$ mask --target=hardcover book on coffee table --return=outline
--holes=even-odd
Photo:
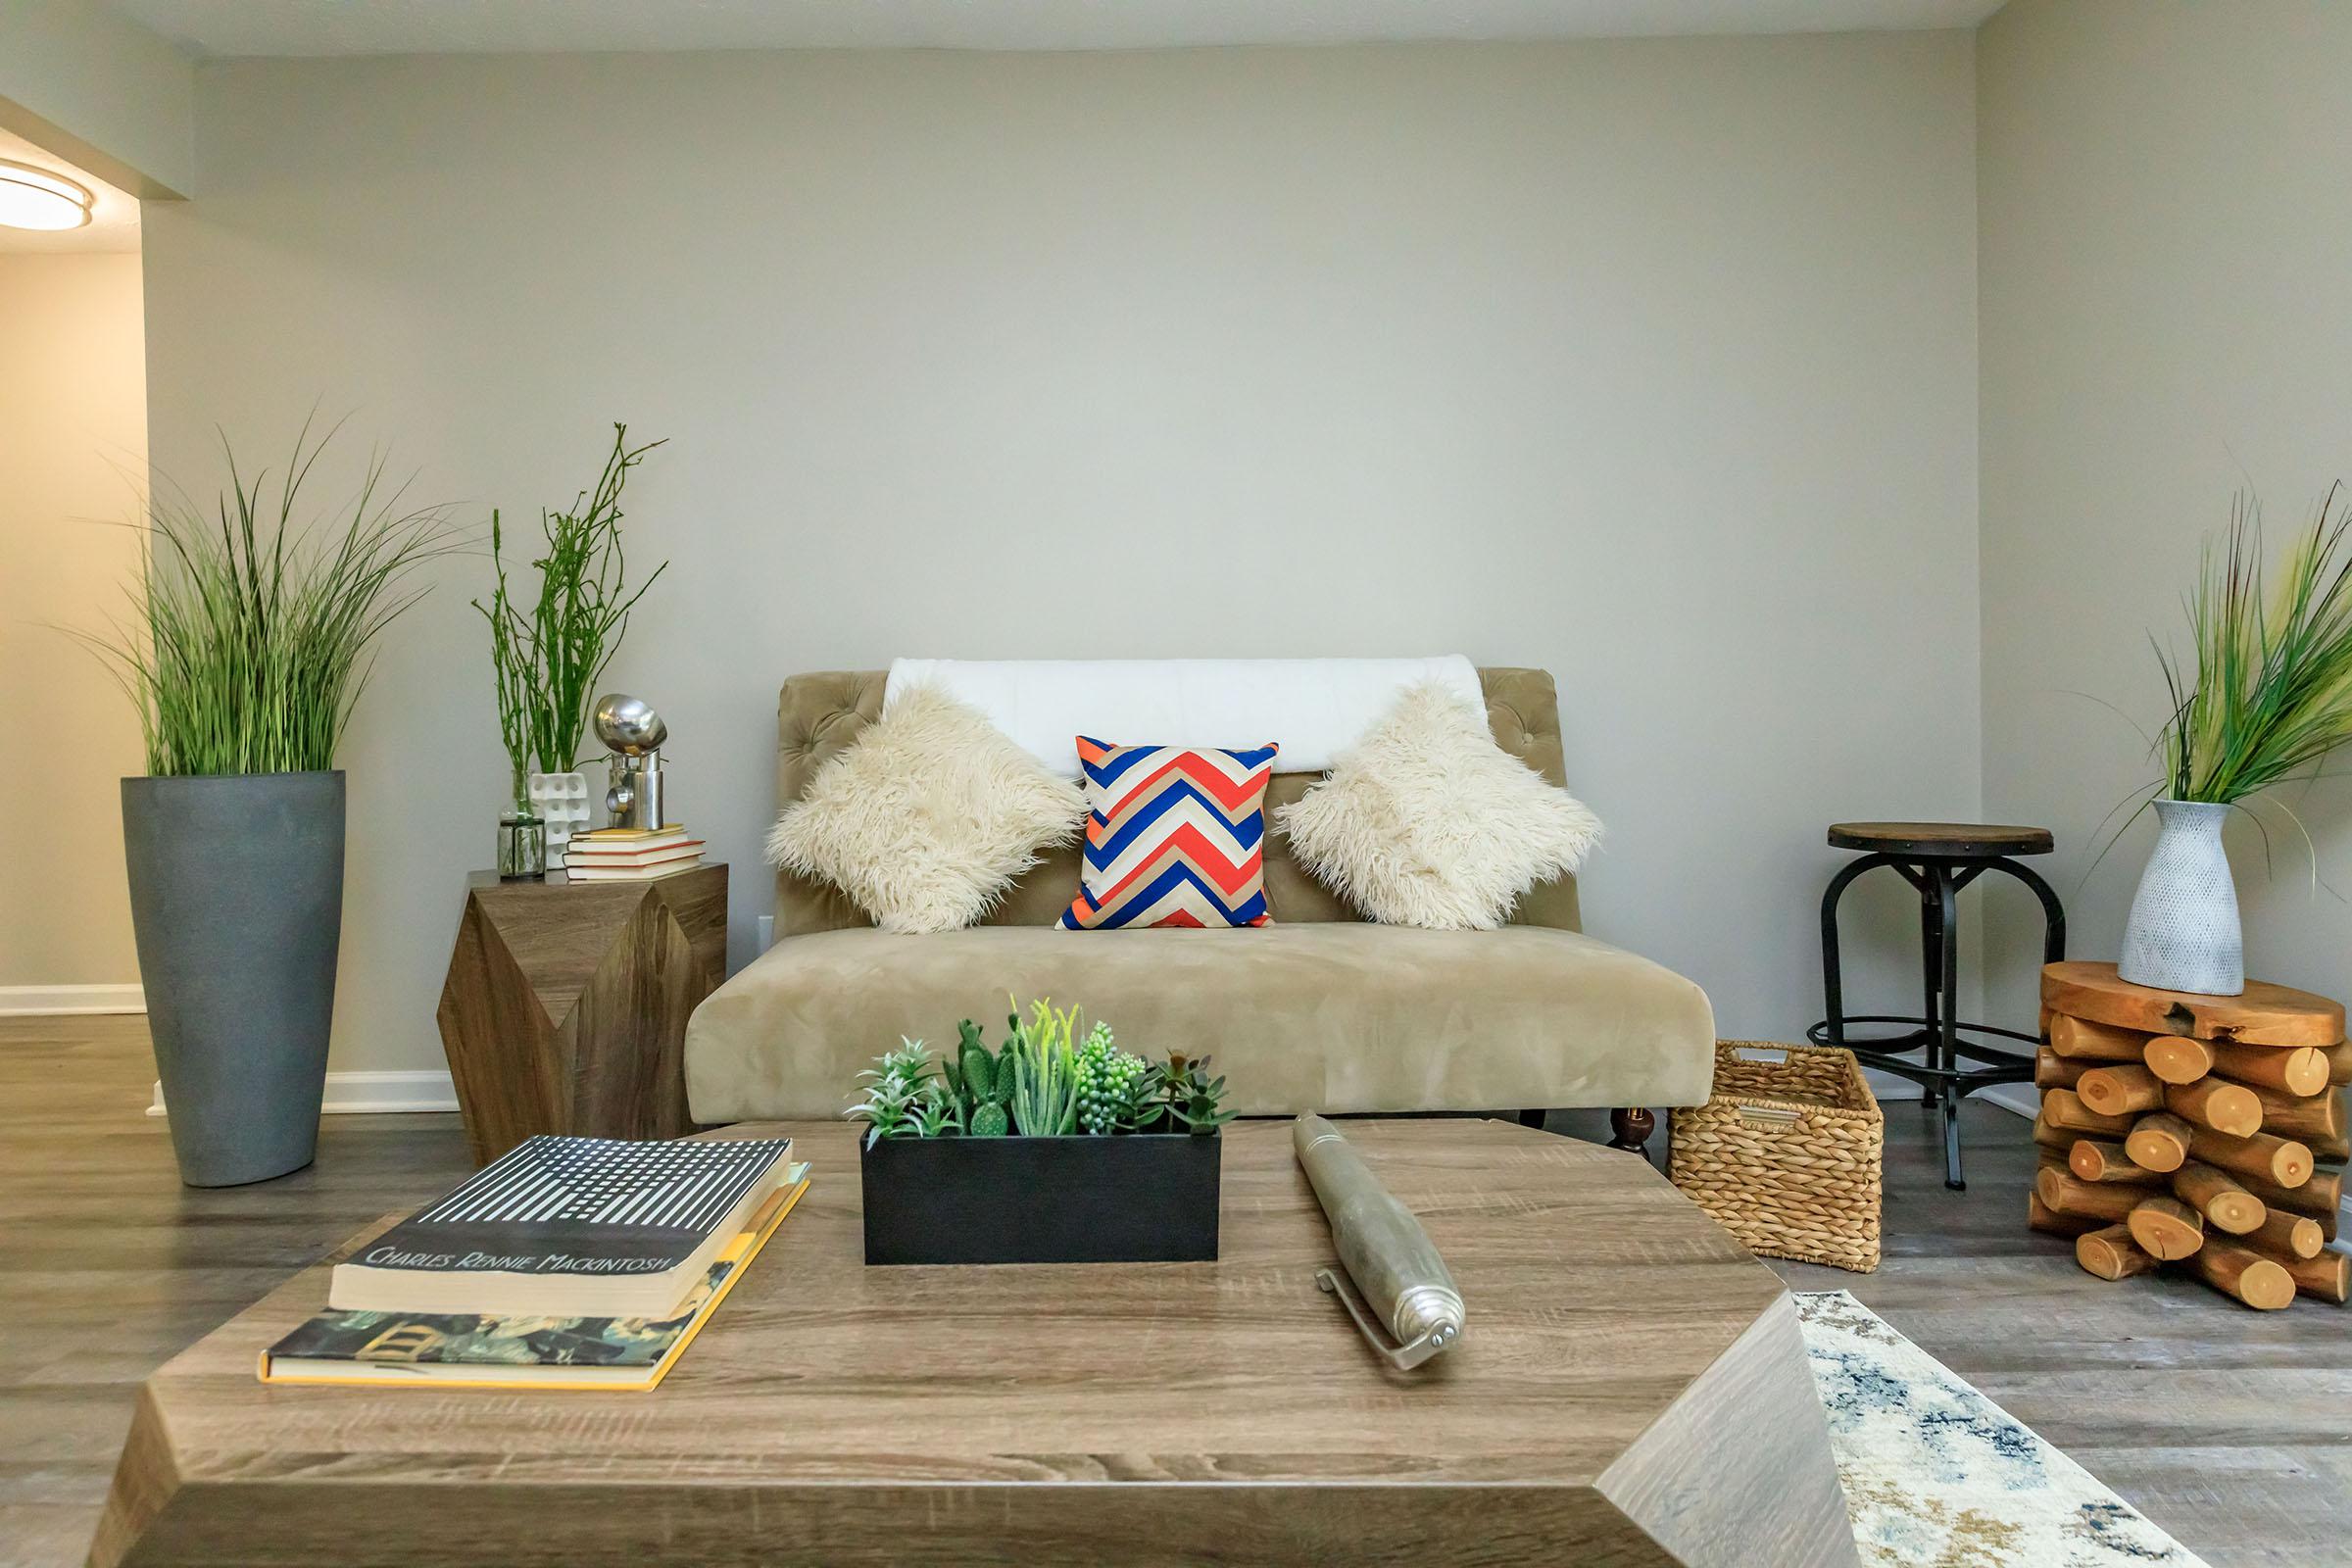
[[[525,1140],[440,1200],[393,1227],[332,1272],[328,1300],[331,1308],[432,1313],[525,1313],[578,1317],[660,1317],[677,1307],[726,1244],[787,1177],[790,1139],[727,1142],[609,1140],[542,1135]]]
[[[449,1386],[542,1391],[646,1392],[660,1385],[808,1188],[807,1164],[793,1164],[786,1179],[670,1312],[660,1318],[565,1317],[531,1314],[437,1314],[330,1309],[314,1317],[262,1353],[260,1381],[272,1384]]]

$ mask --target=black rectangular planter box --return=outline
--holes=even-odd
[[[860,1164],[866,1264],[956,1264],[1213,1260],[1217,1258],[1222,1135],[1153,1134],[1101,1136],[889,1139],[862,1149]]]

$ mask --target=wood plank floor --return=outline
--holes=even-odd
[[[142,1017],[0,1018],[0,1430],[12,1440],[0,1446],[0,1564],[65,1565],[83,1561],[129,1419],[135,1389],[150,1371],[374,1217],[433,1197],[470,1167],[463,1131],[455,1114],[326,1118],[318,1162],[277,1182],[205,1192],[178,1183],[164,1121],[144,1116],[154,1075]]]
[[[2021,1206],[2034,1160],[2024,1122],[1989,1106],[1968,1110],[1970,1193],[1946,1193],[1930,1125],[1915,1105],[1888,1106],[1886,1264],[1872,1277],[1782,1264],[1793,1289],[1846,1289],[2115,1488],[2218,1568],[2352,1568],[2352,1313],[2304,1302],[2281,1314],[2254,1315],[2186,1279],[2102,1284],[2078,1271],[2065,1245],[2023,1232]],[[469,1169],[458,1119],[444,1115],[327,1118],[318,1165],[272,1184],[202,1193],[177,1184],[164,1124],[143,1115],[152,1074],[141,1018],[0,1019],[0,1564],[51,1567],[82,1560],[140,1380],[155,1366],[378,1214],[424,1200]],[[1601,1136],[1598,1117],[1567,1112],[1554,1127]]]

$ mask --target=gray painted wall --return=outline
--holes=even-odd
[[[783,674],[926,653],[980,657],[1370,654],[1449,650],[1556,672],[1574,781],[1612,830],[1586,881],[1591,929],[1699,979],[1731,1034],[1788,1037],[1819,1010],[1814,913],[1837,816],[1972,816],[1979,808],[1974,43],[1963,32],[1577,44],[1062,56],[788,55],[451,58],[206,65],[198,77],[199,200],[150,208],[147,262],[153,453],[165,473],[210,487],[216,422],[259,458],[319,402],[422,470],[417,493],[525,519],[592,480],[609,420],[671,439],[631,486],[635,558],[673,561],[610,678],[669,713],[677,811],[735,865],[735,961],[771,900],[756,845],[772,809],[773,695]],[[471,558],[391,638],[349,747],[352,828],[338,1067],[436,1065],[432,1012],[466,868],[486,861],[502,779]],[[1856,916],[1864,969],[1908,976],[1911,906],[1886,889]]]
[[[2101,816],[2160,770],[2132,723],[2152,731],[2165,707],[2149,632],[2185,642],[2180,597],[2194,583],[2202,539],[2225,528],[2234,488],[2260,493],[2277,548],[2337,477],[2352,477],[2352,147],[2340,106],[2352,57],[2352,8],[2272,0],[2206,6],[2176,0],[2018,0],[1981,33],[1984,806],[1993,818],[2044,822],[2062,839],[2054,881],[2069,902],[2077,953],[2112,956],[2154,831],[2144,816],[2091,871]],[[2351,990],[2352,908],[2330,888],[2352,895],[2352,793],[2340,777],[2284,793],[2317,843],[2318,891],[2298,829],[2271,809],[2272,871],[2255,822],[2239,817],[2228,832],[2245,918],[2248,972],[2341,997]],[[2025,937],[2022,899],[1999,889],[1990,906],[2004,943]],[[2013,1004],[2031,1004],[2030,964],[2008,962]]]

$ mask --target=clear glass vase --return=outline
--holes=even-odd
[[[546,869],[546,823],[528,810],[511,810],[501,815],[498,828],[497,872],[504,880],[528,880],[544,878]]]

